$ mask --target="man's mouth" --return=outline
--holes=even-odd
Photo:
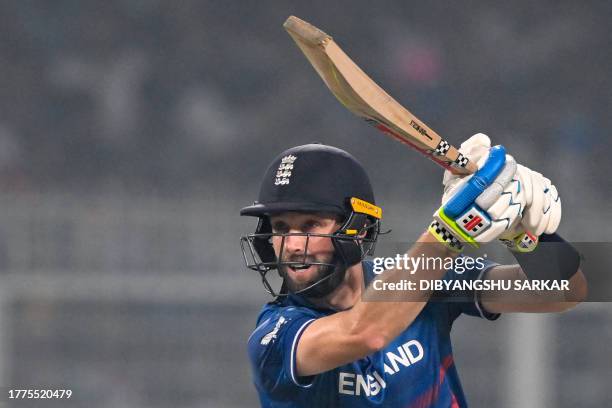
[[[311,265],[312,266],[311,264],[299,263],[298,264],[294,264],[288,265],[288,268],[294,271],[294,272],[297,271],[308,269]]]

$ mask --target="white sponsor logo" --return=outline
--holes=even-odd
[[[339,372],[338,393],[348,395],[357,395],[374,396],[387,386],[386,382],[378,372],[373,370],[371,375],[365,375],[343,372]],[[383,367],[385,373],[389,375],[394,375],[402,369],[418,362],[424,358],[424,350],[420,342],[416,340],[410,340],[397,348],[397,353],[389,352],[385,353],[386,361]]]
[[[286,323],[286,319],[282,316],[281,316],[278,321],[277,321],[273,330],[264,336],[261,341],[260,344],[266,346],[271,342],[272,342],[277,338],[277,334],[281,326]]]
[[[292,155],[289,155],[282,158],[277,171],[275,181],[275,185],[288,185],[290,182],[290,178],[292,174],[292,171],[294,167],[294,163],[297,157]]]

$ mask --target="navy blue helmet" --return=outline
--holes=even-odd
[[[295,292],[310,297],[322,297],[333,291],[341,282],[347,268],[358,263],[368,254],[372,254],[380,229],[381,209],[375,205],[374,195],[369,178],[363,166],[349,153],[335,147],[315,143],[294,147],[283,152],[275,158],[265,172],[257,201],[241,210],[240,215],[259,217],[259,222],[256,231],[241,238],[241,246],[247,267],[260,272],[265,288],[274,296],[287,295],[286,286],[276,293],[266,278],[266,273],[273,269],[280,270],[283,265],[306,267],[317,264],[328,269],[323,277],[305,289]],[[305,213],[335,214],[341,222],[341,227],[332,234],[313,234],[305,233],[291,234],[273,233],[268,216],[291,211]],[[281,261],[285,237],[289,235],[324,236],[331,238],[335,251],[333,261],[329,263],[307,262],[308,248],[306,243],[303,262],[291,262]],[[282,236],[281,252],[277,258],[270,241],[273,236]]]

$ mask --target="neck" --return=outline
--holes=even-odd
[[[315,305],[321,307],[330,308],[339,311],[349,309],[356,303],[365,289],[362,264],[360,262],[347,269],[342,283],[331,293],[323,298],[317,299],[309,298],[309,301]]]

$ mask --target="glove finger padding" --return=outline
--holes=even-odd
[[[525,203],[524,196],[521,191],[521,185],[519,180],[513,179],[506,186],[502,192],[498,195],[497,200],[486,210],[493,219],[501,219],[507,217],[510,208],[514,218],[515,217],[521,217],[524,209]]]
[[[517,167],[517,171],[516,176],[521,182],[521,187],[523,191],[525,199],[525,206],[526,208],[530,207],[532,202],[533,196],[533,187],[530,178],[530,174],[531,170],[522,165],[518,164]]]
[[[544,232],[548,234],[553,234],[557,229],[560,223],[562,213],[561,206],[561,200],[558,194],[556,187],[552,184],[550,188],[551,201],[550,214],[550,218],[547,226]]]
[[[487,157],[491,144],[490,138],[486,135],[482,133],[477,133],[472,136],[463,142],[460,146],[459,150],[463,155],[467,157],[471,160],[478,162],[482,157]]]
[[[458,181],[453,180],[452,187],[446,191],[443,200],[443,205],[434,215],[434,221],[429,230],[441,242],[453,249],[462,248],[461,242],[467,242],[477,247],[478,243],[491,241],[515,224],[519,212],[514,208],[509,208],[513,204],[512,195],[521,190],[514,188],[512,181],[516,171],[516,164],[512,156],[506,154],[502,145],[491,148],[488,157],[479,161],[479,171],[471,177],[465,177]],[[475,204],[482,198],[486,207],[496,206],[497,202],[501,202],[498,212],[505,217],[499,220],[491,217],[486,210]]]
[[[524,214],[522,223],[525,228],[533,233],[538,237],[544,229],[540,226],[545,215],[543,211],[545,201],[544,184],[541,175],[538,173],[532,171],[527,175],[526,188],[531,188],[532,196],[531,202],[527,204],[527,209]],[[541,232],[537,232],[539,228]]]
[[[560,223],[562,213],[561,202],[557,189],[547,177],[518,164],[516,177],[522,184],[524,191],[525,207],[522,220],[516,227],[500,236],[500,240],[506,244],[511,250],[521,252],[529,252],[535,250],[539,236],[543,233],[551,234],[556,231]]]
[[[461,153],[471,161],[478,164],[482,159],[486,159],[491,145],[489,137],[481,132],[472,136],[463,142],[458,150]],[[451,171],[446,170],[443,177],[443,184],[445,187],[445,193],[458,183],[458,181],[465,178],[450,172]],[[484,161],[478,165],[481,167]],[[444,203],[446,200],[442,199]]]
[[[539,226],[542,228],[542,234],[547,227],[550,217],[551,213],[549,213],[552,202],[551,198],[550,189],[551,183],[549,179],[543,176],[542,175],[542,179],[544,187],[544,195],[543,214],[545,214]]]
[[[520,189],[520,182],[513,178],[506,186],[506,188],[497,196],[497,200],[486,210],[491,219],[491,226],[475,238],[479,242],[489,242],[499,237],[507,231],[512,229],[520,222],[522,211],[524,207],[524,197]]]
[[[449,181],[445,188],[441,203],[443,205],[447,203],[450,198],[458,191],[463,187],[472,176],[471,174],[467,176],[461,178],[457,177],[456,179]]]
[[[476,199],[476,204],[481,208],[488,211],[490,215],[495,217],[489,210],[492,205],[497,202],[500,196],[504,191],[506,187],[514,178],[517,168],[516,162],[511,155],[506,155],[506,163],[500,173],[490,186],[486,188],[482,194]]]
[[[532,186],[532,201],[525,211],[522,223],[527,230],[531,231],[534,235],[538,236],[545,232],[552,233],[557,229],[560,222],[561,214],[561,202],[556,187],[551,184],[550,180],[541,175],[540,173],[527,169],[529,180]]]

